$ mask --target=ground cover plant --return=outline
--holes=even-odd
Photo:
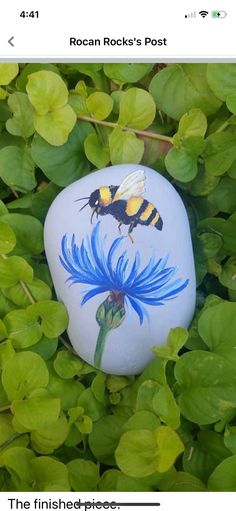
[[[236,491],[236,159],[236,64],[230,64],[97,64],[0,64],[0,406],[0,491]],[[64,187],[95,169],[111,164],[141,162],[165,176],[174,185],[184,201],[189,215],[193,242],[198,285],[196,314],[188,331],[177,326],[170,331],[166,346],[153,348],[156,357],[140,376],[134,377],[108,375],[96,370],[75,355],[65,332],[68,321],[67,310],[56,299],[44,253],[43,240],[43,222],[51,202]]]

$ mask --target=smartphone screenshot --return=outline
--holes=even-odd
[[[92,510],[141,509],[182,510],[212,507],[217,511],[233,504],[236,487],[236,49],[235,38],[236,6],[230,1],[183,2],[129,1],[54,2],[14,1],[1,5],[0,43],[0,500],[3,511]]]

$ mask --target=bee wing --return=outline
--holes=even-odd
[[[146,192],[145,191],[145,173],[143,170],[139,170],[134,172],[130,174],[123,180],[116,193],[114,197],[113,202],[121,199],[123,200],[127,200],[131,197],[135,196],[136,197],[141,195]]]

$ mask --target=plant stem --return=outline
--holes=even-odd
[[[3,412],[10,409],[11,405],[7,405],[0,407],[0,412]]]
[[[94,365],[99,369],[100,369],[101,361],[106,340],[107,335],[109,331],[109,328],[106,326],[101,325],[97,341],[94,358]]]
[[[149,131],[143,131],[131,128],[125,127],[121,127],[122,131],[125,131],[134,133],[137,135],[144,137],[168,142],[172,144],[173,144],[173,138],[168,136],[162,135],[161,134]],[[115,128],[119,126],[117,123],[101,120],[87,116],[80,115],[77,117],[81,120],[87,121],[95,124],[102,125],[112,128]]]
[[[16,433],[13,435],[3,443],[0,445],[0,449],[3,449],[13,442],[15,440],[20,437],[24,435],[26,433]]]

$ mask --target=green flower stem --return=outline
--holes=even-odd
[[[121,127],[122,130],[134,133],[137,135],[147,138],[151,138],[154,139],[168,142],[172,144],[173,144],[173,138],[168,136],[162,135],[161,134],[149,131],[143,131],[131,128],[125,127]],[[117,123],[101,120],[87,116],[80,115],[77,117],[81,120],[87,121],[95,124],[102,125],[112,128],[115,128],[119,126]]]
[[[94,358],[94,363],[97,368],[100,368],[101,362],[102,357],[108,332],[109,332],[110,329],[106,326],[101,326],[97,340]]]
[[[100,368],[101,362],[102,357],[108,333],[113,329],[119,327],[125,318],[124,297],[121,292],[117,291],[111,291],[105,301],[98,307],[96,315],[96,320],[100,327],[94,357],[94,365],[98,368]]]

